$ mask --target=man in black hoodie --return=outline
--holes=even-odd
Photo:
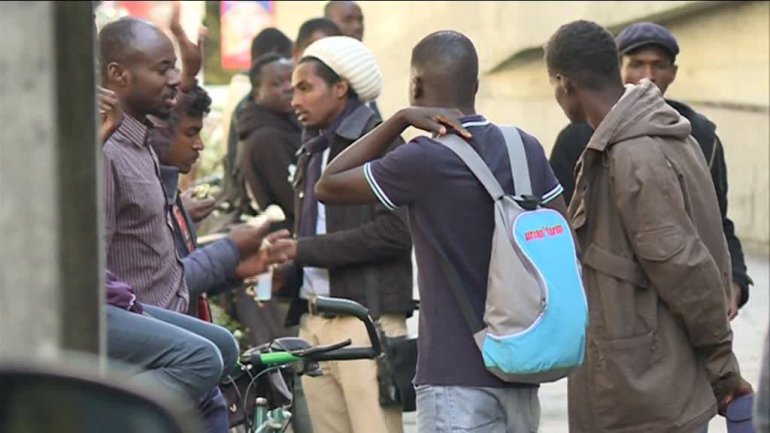
[[[291,100],[293,92],[291,85],[292,61],[277,54],[268,54],[255,60],[249,74],[252,86],[252,97],[237,114],[238,152],[237,162],[240,171],[243,175],[249,195],[253,198],[262,210],[273,204],[280,206],[286,215],[286,220],[283,228],[293,228],[294,221],[293,190],[290,180],[296,166],[297,152],[301,144],[301,126],[296,119],[291,106]]]
[[[716,132],[716,125],[684,103],[666,98],[667,103],[691,123],[692,135],[698,143],[705,157],[713,181],[722,218],[722,227],[726,237],[730,254],[732,271],[732,296],[729,314],[731,320],[737,316],[739,308],[747,302],[749,295],[749,285],[754,284],[748,275],[741,244],[735,233],[734,225],[727,215],[727,173],[723,146]],[[673,34],[666,28],[650,22],[642,22],[627,27],[616,38],[621,64],[621,72],[624,83],[635,84],[645,78],[656,84],[663,95],[667,89],[675,80],[677,71],[676,58],[679,52],[679,46]],[[559,134],[551,154],[550,160],[554,173],[564,188],[565,199],[570,202],[575,186],[575,166],[593,133],[593,129],[586,123],[573,123],[564,128]]]

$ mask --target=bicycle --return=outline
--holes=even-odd
[[[351,300],[317,296],[308,302],[310,314],[336,316],[352,316],[362,321],[365,326],[371,345],[367,347],[347,347],[351,345],[350,339],[326,346],[311,346],[308,342],[296,337],[279,338],[272,342],[255,347],[244,352],[240,358],[240,374],[249,379],[245,392],[239,395],[244,412],[243,423],[246,433],[282,433],[287,429],[292,416],[288,409],[291,405],[293,396],[287,381],[291,382],[294,374],[314,376],[322,375],[319,361],[371,359],[379,357],[382,352],[381,343],[374,322],[365,307]],[[252,402],[254,406],[252,417],[246,415],[251,412],[250,407]],[[255,392],[253,401],[251,396],[252,388]],[[261,383],[262,389],[256,390]]]

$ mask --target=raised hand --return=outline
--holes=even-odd
[[[460,110],[432,107],[410,107],[400,111],[398,115],[402,116],[403,121],[409,125],[432,133],[437,136],[445,135],[449,132],[447,128],[451,128],[459,132],[462,137],[469,138],[472,136],[462,125],[459,119],[463,114]]]
[[[182,70],[182,81],[180,85],[180,91],[187,92],[192,89],[196,84],[196,76],[201,69],[204,57],[203,52],[203,44],[206,33],[205,27],[201,27],[198,35],[197,44],[192,42],[187,36],[181,24],[181,2],[175,0],[172,5],[172,14],[169,27],[177,42],[181,56]]]
[[[102,143],[106,142],[109,137],[115,132],[122,122],[123,117],[123,113],[116,95],[113,91],[101,87],[97,87],[97,104],[101,118],[100,133],[100,138]]]

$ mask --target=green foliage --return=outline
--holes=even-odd
[[[212,321],[216,324],[222,326],[231,331],[233,335],[239,343],[239,347],[244,348],[248,348],[247,334],[247,330],[237,321],[230,317],[224,309],[218,303],[211,300],[209,303],[212,316]],[[219,296],[228,296],[226,293]]]

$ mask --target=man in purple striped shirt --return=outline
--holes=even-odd
[[[224,399],[215,384],[231,373],[237,359],[237,343],[226,329],[164,310],[186,313],[189,305],[189,291],[185,279],[183,265],[176,251],[171,222],[168,218],[166,196],[159,172],[159,162],[149,142],[151,124],[147,116],[167,118],[176,102],[176,97],[181,81],[171,40],[158,28],[146,22],[131,18],[124,18],[106,25],[99,34],[103,79],[104,85],[115,94],[124,114],[121,123],[105,143],[103,148],[108,268],[136,289],[138,300],[160,320],[178,324],[212,343],[218,361],[217,365],[200,364],[198,368],[214,374],[215,381],[202,383],[211,390],[202,396],[198,393],[190,394],[199,398],[198,405],[206,420],[207,432],[227,432],[227,419],[209,412],[212,406],[218,414]],[[109,336],[112,356],[139,364],[153,353],[170,353],[178,339],[197,339],[193,334],[176,335],[171,327],[159,334],[152,332],[158,326],[136,327],[136,318],[108,308],[112,316],[113,332]],[[179,373],[178,381],[196,381],[196,376],[186,377]],[[258,248],[261,237],[255,243]],[[160,307],[153,310],[149,305]]]
[[[159,166],[156,154],[148,142],[150,124],[145,116],[168,117],[174,105],[178,87],[181,81],[171,40],[157,27],[137,19],[122,19],[107,26],[99,34],[105,87],[115,92],[123,107],[124,115],[122,123],[104,145],[103,153],[107,242],[107,266],[134,287],[141,302],[180,312],[187,312],[189,297],[182,264],[176,253],[171,224],[167,217],[165,193],[159,177]]]

